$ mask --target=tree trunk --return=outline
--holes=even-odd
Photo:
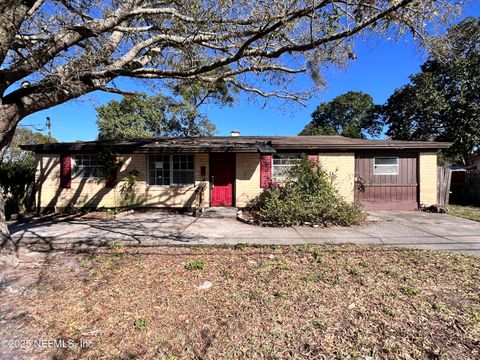
[[[9,232],[5,216],[4,205],[4,198],[3,191],[4,190],[0,189],[0,264],[10,266],[17,266],[19,262],[18,249]]]
[[[6,252],[9,253],[14,252],[16,248],[9,232],[6,220],[5,213],[5,200],[3,190],[0,189],[0,249],[2,253]]]
[[[15,130],[20,118],[16,105],[4,105],[0,104],[0,158],[1,158],[12,141]],[[6,221],[5,212],[5,200],[3,192],[3,189],[0,189],[0,252],[6,261],[10,263],[12,260],[11,256],[16,253],[16,247],[10,235]]]

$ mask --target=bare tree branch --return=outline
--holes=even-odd
[[[9,1],[0,3],[0,108],[0,117],[7,125],[0,124],[0,137],[11,131],[15,123],[29,114],[96,90],[121,91],[108,84],[117,77],[169,80],[179,82],[197,80],[212,84],[226,82],[237,89],[254,93],[264,97],[274,96],[295,101],[302,101],[306,98],[289,90],[289,83],[295,75],[308,69],[312,72],[326,64],[343,64],[353,57],[350,45],[355,36],[373,34],[401,35],[406,31],[414,34],[421,42],[428,42],[432,22],[439,18],[447,19],[455,8],[455,2],[443,0],[319,0],[306,2],[302,0],[230,0],[198,2],[174,1],[126,0],[115,5],[101,0],[33,0]],[[32,82],[30,86],[20,88],[16,85],[25,80]]]
[[[119,94],[125,96],[133,96],[137,94],[138,93],[122,90],[114,87],[104,86],[100,86],[96,88],[98,90],[111,93]]]
[[[290,92],[280,90],[271,92],[266,92],[260,89],[253,87],[248,86],[241,83],[233,79],[227,79],[228,82],[236,87],[241,90],[248,92],[254,93],[261,96],[261,97],[268,98],[272,97],[294,101],[306,107],[305,101],[309,98],[293,93],[288,93]]]

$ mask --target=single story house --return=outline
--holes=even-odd
[[[129,205],[128,201],[144,207],[192,208],[222,206],[244,207],[274,180],[281,180],[290,167],[297,163],[304,153],[326,170],[336,174],[335,185],[342,196],[349,202],[357,201],[367,209],[386,209],[413,210],[418,208],[419,204],[431,205],[437,202],[437,150],[449,147],[449,143],[431,142],[355,139],[338,136],[230,136],[226,137],[168,137],[113,141],[96,141],[31,145],[23,145],[22,149],[36,152],[37,163],[36,179],[37,187],[37,205],[39,210],[54,209],[59,211],[69,207],[117,207]],[[106,167],[104,163],[106,152],[117,166]],[[135,176],[136,181],[128,182],[125,177],[130,174]],[[101,169],[110,169],[108,175]]]

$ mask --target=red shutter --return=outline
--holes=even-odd
[[[72,156],[69,154],[65,155],[63,153],[60,157],[60,187],[63,188],[71,188],[71,170]]]
[[[316,165],[312,166],[312,169],[314,172],[317,171],[318,167],[317,168],[318,160],[318,153],[309,151],[311,152],[308,152],[308,160],[312,161]]]
[[[318,153],[313,152],[309,152],[308,155],[308,159],[311,161],[318,162]]]
[[[112,166],[115,168],[109,170],[109,174],[107,174],[106,180],[105,187],[110,188],[112,188],[116,186],[117,182],[117,171],[115,167],[115,166]],[[117,159],[115,155],[112,155],[112,164],[115,165],[117,163]]]
[[[260,187],[262,188],[266,188],[271,185],[272,177],[272,155],[261,154],[260,157]]]

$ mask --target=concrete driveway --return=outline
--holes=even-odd
[[[251,244],[277,244],[281,245],[311,243],[319,244],[332,243],[378,244],[388,246],[396,246],[435,250],[447,250],[480,255],[480,223],[443,214],[435,214],[419,212],[383,211],[385,212],[370,212],[368,225],[346,228],[318,228],[304,227],[282,228],[268,228],[245,224],[233,219],[202,218],[163,212],[137,212],[120,218],[107,220],[84,220],[76,219],[65,221],[45,221],[11,224],[10,230],[15,241],[20,245],[37,246],[41,248],[56,248],[64,246],[99,246],[114,242],[121,242],[126,245],[141,246],[176,245],[212,245],[246,243]]]

